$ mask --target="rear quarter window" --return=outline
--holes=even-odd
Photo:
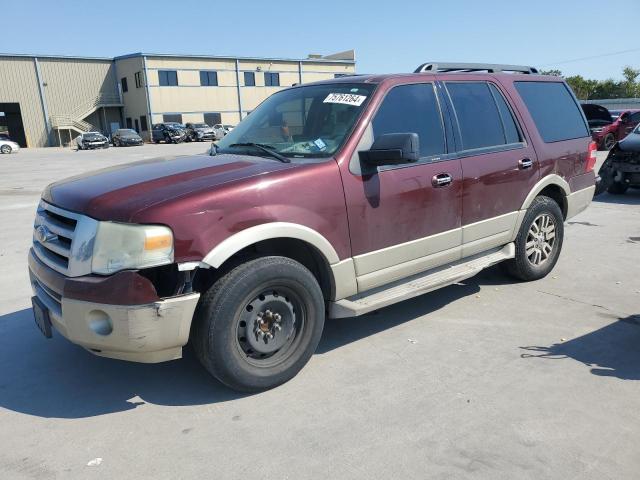
[[[560,82],[543,82],[527,81],[525,82],[514,82],[516,88],[530,113],[539,132],[544,142],[549,143],[591,136],[588,129],[579,106],[566,85]]]

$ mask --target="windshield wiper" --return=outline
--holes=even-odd
[[[228,146],[231,147],[253,147],[257,148],[284,163],[290,163],[291,161],[290,159],[278,153],[272,146],[264,144],[251,142],[247,142],[243,143],[235,143]]]

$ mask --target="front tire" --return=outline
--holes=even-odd
[[[196,310],[191,336],[194,349],[199,360],[212,375],[230,388],[241,391],[252,392],[273,388],[293,378],[308,361],[316,349],[322,334],[325,316],[325,307],[322,292],[313,274],[301,264],[288,258],[272,256],[251,260],[233,269],[217,281],[202,297]]]
[[[534,199],[525,216],[515,241],[515,257],[503,263],[504,268],[508,274],[520,280],[527,281],[537,280],[546,276],[554,267],[558,259],[562,247],[564,230],[562,210],[554,200],[545,196],[539,196]]]

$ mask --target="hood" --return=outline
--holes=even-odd
[[[596,122],[602,124],[602,122],[608,123],[612,123],[613,119],[608,109],[600,105],[594,104],[581,104],[582,108],[589,123],[591,125],[592,122]]]
[[[215,156],[206,155],[174,158],[170,159],[161,158],[113,167],[69,178],[49,185],[43,194],[44,200],[65,209],[90,216],[99,220],[108,220],[130,222],[136,213],[149,208],[156,204],[174,199],[199,191],[209,191],[225,184],[276,171],[294,167],[294,163],[286,164],[259,157],[240,155],[223,154]]]
[[[624,140],[619,141],[617,146],[619,150],[627,152],[636,152],[640,153],[640,133],[636,133],[632,132],[623,139]]]

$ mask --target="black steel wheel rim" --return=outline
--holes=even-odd
[[[261,289],[258,294],[253,294],[244,302],[236,319],[235,327],[236,335],[236,344],[240,354],[252,366],[268,368],[284,362],[296,349],[301,339],[306,322],[306,310],[300,296],[287,286],[275,286]]]

